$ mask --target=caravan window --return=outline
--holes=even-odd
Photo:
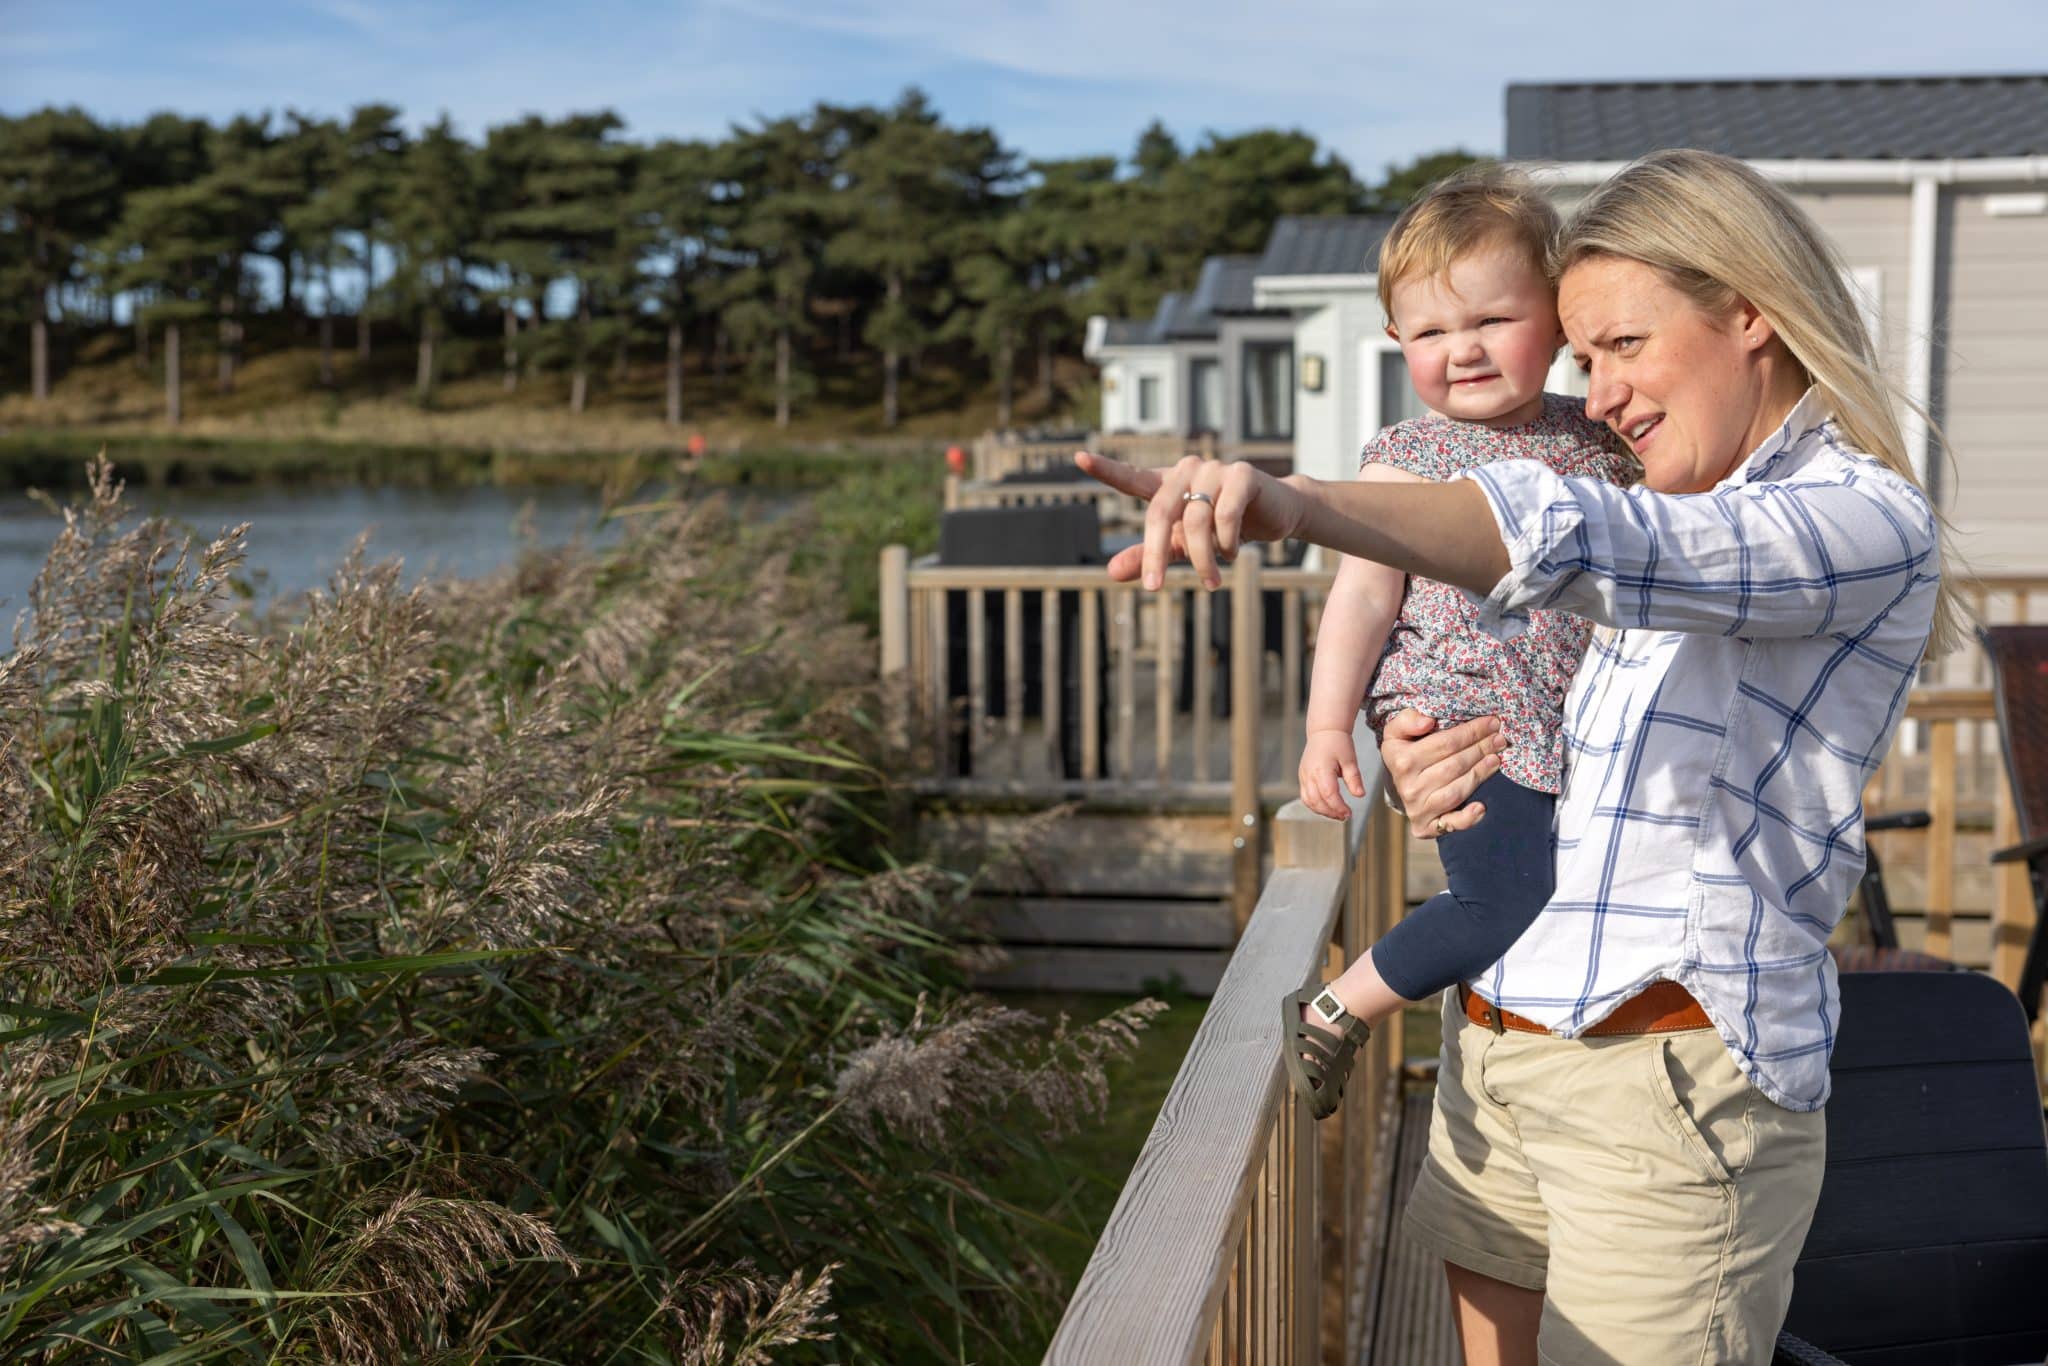
[[[1293,436],[1293,401],[1294,395],[1293,350],[1291,342],[1245,343],[1243,351],[1244,362],[1242,438],[1246,440],[1290,441]]]

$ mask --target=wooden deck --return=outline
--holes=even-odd
[[[1433,1098],[1433,1084],[1409,1083],[1400,1101],[1400,1125],[1395,1147],[1386,1240],[1379,1254],[1379,1282],[1371,1348],[1367,1361],[1403,1366],[1459,1366],[1461,1359],[1443,1263],[1403,1236],[1402,1219],[1409,1193],[1424,1163]]]

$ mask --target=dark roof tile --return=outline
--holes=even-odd
[[[1253,272],[1254,276],[1371,274],[1376,269],[1379,246],[1394,221],[1393,215],[1358,215],[1350,216],[1283,216],[1276,224]]]
[[[1506,155],[1512,160],[1621,161],[1667,147],[1695,147],[1749,159],[1933,159],[2048,155],[2048,74],[1995,76],[1513,84],[1506,94]]]

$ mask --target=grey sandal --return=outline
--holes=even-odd
[[[1323,1120],[1338,1110],[1344,1086],[1357,1051],[1370,1038],[1370,1026],[1347,1010],[1326,987],[1306,987],[1283,998],[1283,1038],[1288,1041],[1284,1055],[1287,1073],[1296,1093],[1309,1103],[1315,1120]],[[1335,1036],[1317,1027],[1304,1018],[1304,1011],[1314,1011],[1316,1017],[1339,1030]]]

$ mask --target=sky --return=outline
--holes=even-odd
[[[1187,145],[1207,133],[1282,126],[1307,131],[1366,176],[1434,149],[1500,150],[1504,88],[1510,81],[1976,73],[2048,69],[2048,5],[2039,0],[1708,0],[1692,3],[1347,3],[1337,0],[1180,0],[1171,4],[1080,0],[698,0],[630,4],[627,0],[198,0],[0,0],[0,113],[74,103],[99,118],[128,123],[163,108],[217,118],[265,109],[335,115],[374,99],[400,106],[415,129],[446,111],[468,137],[518,116],[613,108],[634,138],[722,136],[732,124],[799,111],[816,101],[886,104],[908,85],[923,87],[950,123],[993,127],[1007,145],[1033,158],[1130,152],[1139,131],[1156,116]]]

